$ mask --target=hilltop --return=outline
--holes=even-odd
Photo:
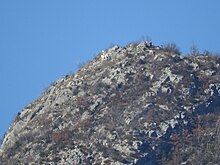
[[[133,165],[188,164],[217,164],[220,160],[219,154],[220,144],[220,58],[209,54],[181,55],[175,47],[159,47],[147,42],[131,43],[124,47],[116,46],[103,51],[74,74],[65,76],[54,83],[46,90],[42,96],[25,107],[17,116],[4,137],[0,152],[0,161],[4,164],[55,164],[76,165],[81,164],[90,165]]]

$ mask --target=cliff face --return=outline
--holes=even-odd
[[[62,164],[69,165],[88,164],[97,165],[103,164],[122,165],[127,164],[131,165],[168,164],[213,164],[220,162],[219,152],[220,146],[220,82],[220,58],[204,55],[185,56],[177,54],[173,51],[162,48],[144,42],[130,44],[124,47],[115,46],[99,54],[76,73],[62,78],[50,86],[41,97],[31,103],[20,112],[8,130],[3,140],[0,152],[0,158],[1,164]]]

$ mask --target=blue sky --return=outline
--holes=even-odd
[[[167,42],[175,42],[181,49],[183,53],[189,53],[189,47],[194,44],[202,51],[205,49],[215,52],[220,52],[219,42],[220,44],[220,17],[220,1],[218,0],[157,0],[62,0],[0,0],[0,105],[0,139],[19,111],[20,111],[29,103],[41,95],[45,88],[62,76],[75,72],[79,65],[91,59],[102,50],[107,48],[114,44],[118,44],[122,46],[134,41],[139,41],[144,37],[149,36],[156,45],[160,45]]]

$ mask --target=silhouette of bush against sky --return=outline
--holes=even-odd
[[[199,50],[195,44],[193,44],[190,48],[190,54],[193,55],[198,55],[199,54]]]
[[[180,48],[174,43],[166,43],[164,44],[163,45],[163,49],[168,52],[171,53],[177,54],[181,54]]]

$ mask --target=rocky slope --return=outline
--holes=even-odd
[[[0,151],[0,164],[53,164],[78,165],[132,165],[187,164],[218,164],[220,160],[219,154],[220,144],[220,81],[220,59],[214,56],[204,55],[183,56],[174,50],[154,46],[146,42],[130,44],[124,47],[115,46],[99,54],[76,73],[65,77],[52,84],[41,97],[31,103],[19,113],[5,135]]]

